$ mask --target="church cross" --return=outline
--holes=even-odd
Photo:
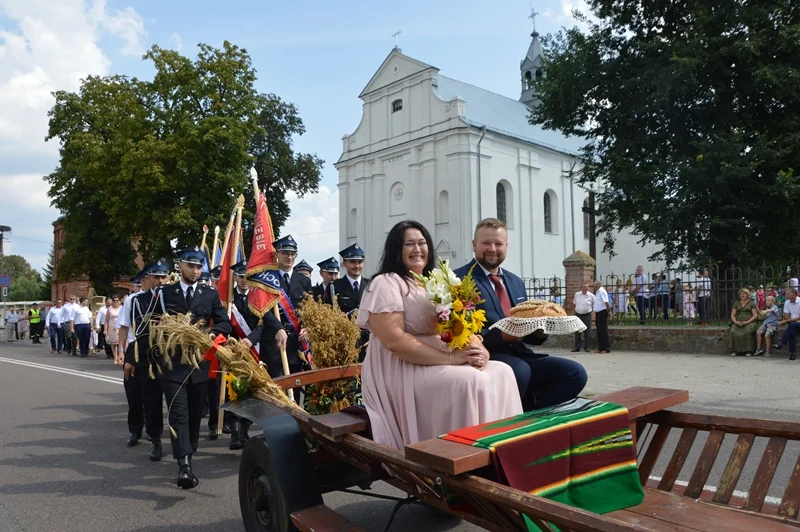
[[[536,12],[534,8],[531,5],[531,12],[528,18],[532,19],[533,25],[533,29],[534,33],[536,31],[535,20],[536,16],[540,14],[541,13]]]
[[[403,32],[398,28],[391,36],[395,38],[395,47],[399,46],[398,45],[398,36]]]

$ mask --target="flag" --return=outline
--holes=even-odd
[[[220,276],[217,286],[217,290],[219,294],[221,302],[225,305],[233,303],[233,289],[231,281],[231,277],[233,273],[231,269],[231,253],[225,253],[222,257]],[[235,233],[231,231],[228,237],[228,244],[223,246],[225,249],[229,249],[233,244],[233,240]]]
[[[278,270],[278,265],[275,251],[272,245],[274,238],[270,216],[266,204],[265,197],[262,193],[259,197],[255,216],[253,237],[250,260],[247,265],[245,276],[251,289],[248,299],[250,310],[261,319],[265,314],[273,309],[279,302],[283,293],[280,287],[280,282],[277,274]]]
[[[280,285],[279,270],[275,251],[271,243],[275,240],[270,217],[266,204],[265,196],[260,194],[255,216],[253,240],[250,259],[247,265],[246,278],[251,289],[248,299],[250,311],[261,319],[277,305],[296,335],[300,333],[300,321],[291,301]],[[301,348],[306,352],[310,351],[307,342],[301,341]]]
[[[215,248],[213,252],[213,263],[214,267],[221,264],[221,259],[222,251],[220,246],[219,243],[215,243]]]

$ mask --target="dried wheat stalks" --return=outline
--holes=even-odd
[[[172,359],[168,356],[164,356],[163,353],[174,353],[177,348],[181,351],[181,363],[199,369],[199,364],[207,351],[213,347],[214,343],[207,332],[200,329],[203,323],[191,324],[191,313],[172,315],[162,315],[159,321],[152,322],[150,326],[151,345],[156,348],[168,367],[172,368]],[[250,349],[234,338],[230,338],[225,342],[217,347],[216,355],[220,363],[228,373],[248,381],[253,396],[264,394],[296,407],[301,408],[290,400],[285,391],[274,382],[267,372],[265,367],[253,358]]]

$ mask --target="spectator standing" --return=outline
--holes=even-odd
[[[636,296],[636,306],[640,315],[640,325],[645,325],[646,308],[647,306],[649,295],[647,278],[643,272],[643,268],[641,265],[637,267],[632,294]]]
[[[25,309],[19,309],[17,315],[18,322],[17,323],[17,340],[23,341],[27,338],[29,331],[29,324],[28,317],[24,310]]]
[[[597,330],[598,348],[598,353],[602,354],[606,354],[610,353],[610,344],[608,326],[609,320],[614,316],[607,292],[600,281],[595,281],[594,286],[595,290],[593,308],[595,315],[595,322]]]
[[[622,318],[628,312],[629,298],[630,294],[627,290],[628,286],[623,286],[622,279],[617,279],[613,297],[613,312],[617,317],[617,321],[618,325],[622,325]]]
[[[584,350],[589,353],[589,342],[591,330],[591,321],[595,298],[594,294],[589,291],[589,286],[588,282],[584,282],[581,287],[581,290],[574,295],[574,305],[576,316],[585,324],[586,330],[582,333],[576,331],[574,345],[572,352],[576,352],[580,351],[581,345],[581,334],[584,334]]]
[[[697,299],[698,325],[709,325],[709,300],[711,293],[711,280],[707,268],[699,272],[697,291]]]
[[[112,299],[108,296],[105,300],[105,305],[99,309],[96,315],[94,326],[98,337],[97,350],[104,350],[106,354],[107,358],[113,358],[113,355],[109,347],[106,346],[105,316],[112,303]]]
[[[17,312],[15,308],[12,307],[7,309],[5,316],[5,329],[7,342],[14,342],[17,338],[17,332],[18,316]]]
[[[687,320],[687,325],[692,326],[695,315],[695,296],[690,284],[687,283],[683,288],[682,308],[683,314],[683,318]]]

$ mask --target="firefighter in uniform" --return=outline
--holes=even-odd
[[[323,282],[317,285],[313,288],[313,294],[316,300],[332,305],[333,297],[332,283],[339,277],[339,262],[333,257],[331,257],[317,264],[320,269],[320,275]]]
[[[338,299],[338,307],[348,315],[352,315],[358,308],[364,291],[371,280],[362,276],[365,255],[364,250],[355,243],[340,252],[346,272],[346,275],[333,282],[333,289]],[[362,329],[359,344],[361,351],[358,361],[363,362],[366,352],[365,345],[369,338],[369,332]]]

